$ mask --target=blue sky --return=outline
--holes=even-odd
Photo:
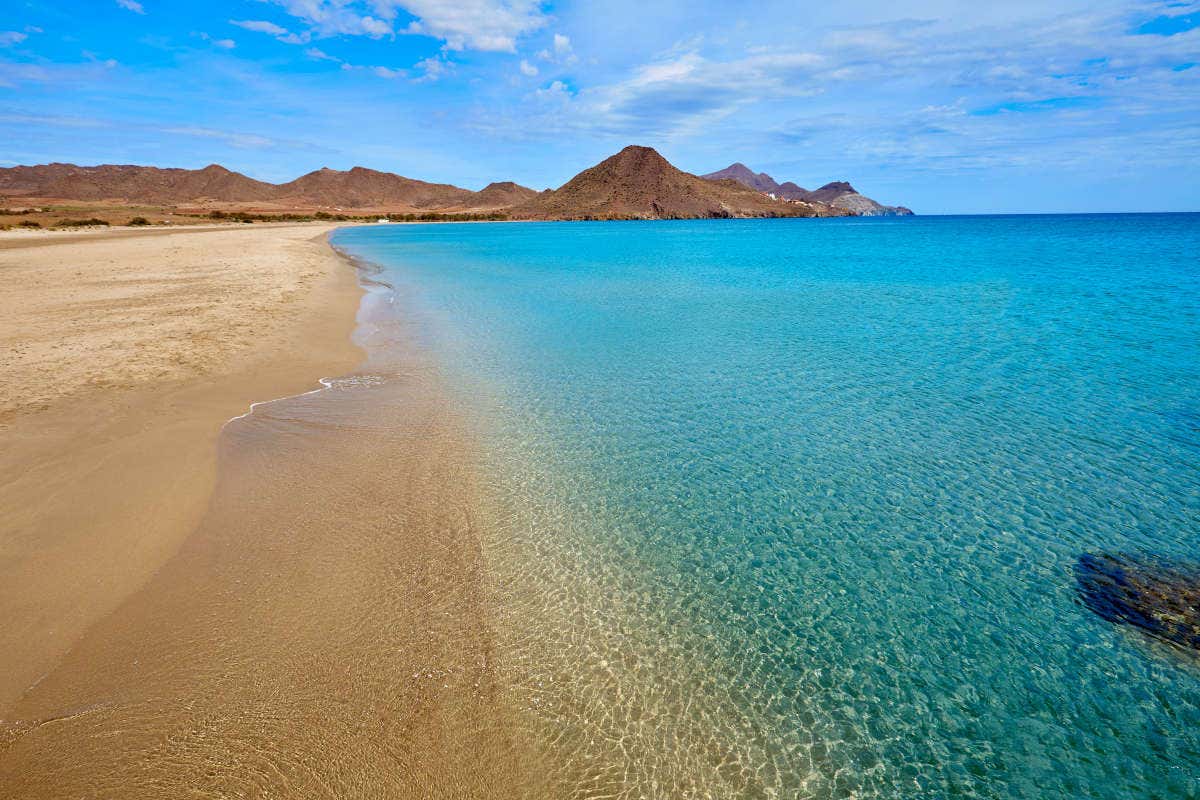
[[[539,189],[553,187],[630,142],[654,146],[683,170],[706,173],[738,160],[809,188],[843,178],[870,196],[928,213],[1058,211],[1200,210],[1200,2],[952,2],[948,0],[730,3],[693,0],[538,3],[534,0],[53,0],[6,0],[0,22],[0,166],[58,161],[196,167],[216,162],[263,180],[284,181],[316,168],[361,165],[473,188],[508,178]]]

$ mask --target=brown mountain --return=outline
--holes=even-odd
[[[0,168],[0,196],[92,201],[101,200],[154,204],[188,203],[208,200],[229,203],[266,203],[287,207],[376,208],[394,210],[502,209],[527,200],[537,193],[511,182],[494,183],[478,193],[450,185],[430,183],[361,167],[345,171],[321,169],[281,185],[260,182],[214,164],[200,170],[172,169],[124,165],[81,166],[57,164]]]
[[[537,196],[538,192],[510,181],[492,183],[472,196],[466,206],[473,209],[499,209],[519,205]]]
[[[777,184],[767,173],[755,173],[740,162],[703,178],[678,170],[651,148],[633,146],[581,173],[557,190],[539,193],[511,182],[493,183],[478,193],[447,184],[431,183],[360,167],[344,171],[321,169],[279,186],[258,181],[214,164],[197,171],[126,165],[79,166],[68,164],[0,168],[0,197],[95,201],[166,205],[207,201],[237,205],[254,204],[278,209],[368,209],[395,212],[416,211],[492,211],[508,209],[514,216],[526,218],[674,218],[912,214],[908,209],[887,207],[857,193],[849,183],[835,181],[809,193],[794,183]]]
[[[755,173],[745,165],[738,161],[726,168],[700,177],[711,181],[727,179],[731,179],[760,192],[767,193],[776,193],[780,187],[771,176],[765,173]]]
[[[914,213],[908,208],[901,206],[885,206],[857,192],[848,182],[840,181],[827,184],[814,191],[807,193],[807,199],[816,200],[849,211],[858,216],[910,216]]]
[[[447,184],[434,184],[361,167],[355,167],[348,171],[340,171],[323,168],[276,187],[273,199],[296,205],[329,206],[357,208],[407,207],[417,209],[427,209],[456,207],[466,205],[475,193]]]
[[[544,192],[512,210],[513,216],[544,219],[635,218],[653,219],[680,218],[799,216],[837,216],[845,212],[816,204],[779,202],[729,179],[710,181],[677,169],[652,148],[630,146],[597,165],[580,173],[557,190]]]
[[[779,197],[795,200],[802,200],[806,198],[809,192],[793,182],[787,181],[779,185],[775,193]]]
[[[805,190],[793,182],[777,184],[771,176],[765,173],[755,173],[739,161],[728,167],[701,177],[709,180],[732,179],[750,188],[775,195],[779,198],[819,203],[837,208],[858,216],[907,216],[913,213],[910,209],[900,206],[895,207],[885,206],[857,192],[847,181],[833,181],[813,191]]]
[[[847,194],[859,194],[852,185],[844,181],[836,181],[824,185],[819,188],[808,193],[807,197],[816,201],[829,203]]]
[[[0,169],[0,195],[54,198],[81,200],[118,200],[141,203],[167,203],[205,199],[241,201],[262,201],[270,198],[277,187],[247,177],[214,164],[199,170],[193,170],[125,165],[105,165],[93,167],[81,167],[70,164],[54,163],[40,166],[22,166]]]

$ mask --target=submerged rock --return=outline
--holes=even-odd
[[[1200,651],[1200,566],[1170,561],[1156,557],[1125,554],[1088,554],[1080,555],[1075,567],[1078,594],[1084,605],[1103,618],[1115,623],[1129,624],[1158,639]]]

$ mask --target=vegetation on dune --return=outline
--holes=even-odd
[[[129,220],[127,224],[129,226],[146,226],[152,224],[147,218],[140,216],[136,216]]]
[[[362,215],[352,215],[319,211],[311,214],[297,213],[279,213],[275,214],[214,210],[205,215],[190,215],[203,216],[215,220],[250,223],[255,222],[299,222],[320,221],[373,222],[383,219],[395,222],[451,222],[474,221],[504,221],[509,219],[509,214],[502,212],[465,212],[377,213]]]

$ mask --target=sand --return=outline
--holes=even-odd
[[[0,234],[0,375],[0,509],[0,676],[0,719],[31,685],[53,668],[90,625],[112,611],[170,558],[199,520],[214,484],[217,435],[226,420],[247,410],[249,403],[311,389],[321,377],[353,369],[363,354],[350,340],[360,293],[353,270],[324,241],[331,226],[298,225],[283,227],[218,227],[209,229]]]
[[[490,587],[480,539],[488,519],[469,427],[386,294],[375,290],[361,308],[354,270],[324,243],[324,228],[294,226],[145,235],[82,235],[0,250],[0,272],[19,296],[5,295],[1,333],[15,383],[5,396],[0,563],[0,634],[0,793],[7,798],[109,797],[476,798],[549,796],[499,667]],[[369,360],[349,342],[356,308]],[[311,392],[318,376],[342,376]]]

